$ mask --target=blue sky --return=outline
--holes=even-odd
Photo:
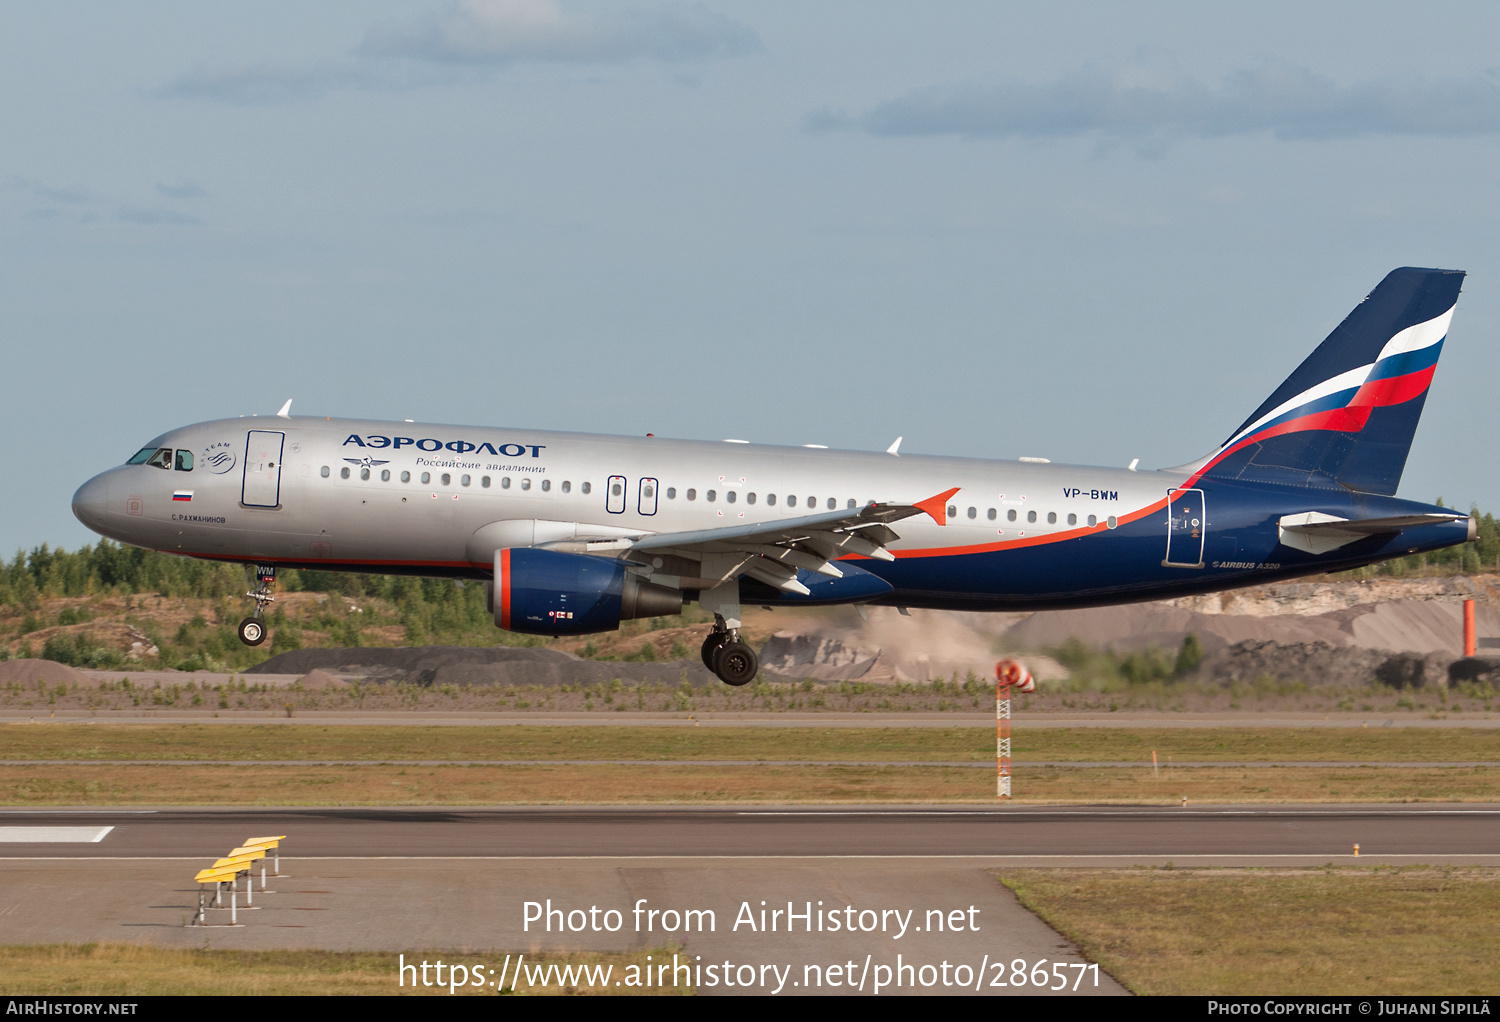
[[[1470,274],[1402,486],[1402,495],[1500,509],[1494,436],[1500,277],[1494,168],[1500,164],[1500,8],[1471,2],[1420,10],[1397,4],[1046,4],[387,2],[317,4],[56,3],[11,8],[0,50],[0,331],[8,374],[0,465],[0,549],[92,541],[67,508],[74,487],[174,424],[274,410],[289,396],[297,412],[882,449],[900,433],[904,451],[1168,466],[1202,455],[1227,435],[1393,266],[1461,267]]]

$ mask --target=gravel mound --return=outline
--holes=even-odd
[[[29,658],[0,662],[0,684],[36,685],[40,681],[53,685],[68,683],[92,683],[92,679],[72,667],[49,660]]]
[[[536,647],[488,647],[425,646],[408,648],[376,647],[295,650],[274,657],[244,672],[248,674],[308,674],[316,671],[379,682],[397,681],[423,685],[484,685],[488,684],[533,685],[593,684],[613,680],[677,684],[685,679],[694,685],[718,682],[698,661],[635,663],[584,660],[572,654]]]
[[[1387,651],[1349,646],[1337,647],[1320,643],[1282,643],[1251,640],[1210,653],[1193,673],[1195,679],[1230,684],[1267,678],[1281,682],[1301,682],[1313,687],[1325,686],[1352,687],[1377,682],[1396,689],[1446,686],[1450,683],[1500,678],[1500,658],[1457,658],[1441,653],[1404,652],[1393,654]]]

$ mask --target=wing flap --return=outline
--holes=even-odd
[[[945,525],[944,505],[959,489],[954,488],[917,503],[872,503],[861,507],[707,530],[654,534],[631,541],[623,556],[639,565],[652,581],[681,588],[708,587],[742,574],[787,592],[807,595],[807,587],[796,578],[799,569],[839,579],[845,575],[832,561],[851,554],[889,562],[895,559],[887,547],[901,538],[891,525],[924,513]]]

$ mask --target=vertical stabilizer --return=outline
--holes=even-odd
[[[1204,477],[1325,488],[1340,488],[1388,496],[1396,492],[1462,284],[1463,271],[1409,268],[1394,269],[1261,406],[1246,419],[1201,470]]]

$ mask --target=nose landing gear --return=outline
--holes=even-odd
[[[274,601],[276,570],[274,566],[256,566],[257,589],[246,593],[256,604],[252,615],[242,620],[238,627],[238,636],[243,643],[250,646],[260,645],[265,639],[267,634],[264,619],[265,608]]]

